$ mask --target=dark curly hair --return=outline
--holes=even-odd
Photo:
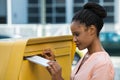
[[[83,23],[87,26],[85,27],[89,27],[91,25],[95,25],[95,26],[97,30],[97,36],[99,36],[99,32],[100,32],[102,28],[104,23],[103,20],[107,15],[106,10],[100,5],[96,3],[90,2],[88,3],[87,3],[84,5],[82,10],[75,13],[75,14],[72,19],[72,21],[80,21],[78,22]]]

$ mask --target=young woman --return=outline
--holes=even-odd
[[[73,39],[77,46],[79,50],[82,50],[86,48],[88,49],[88,51],[85,55],[78,63],[76,66],[76,68],[72,71],[71,76],[71,80],[114,80],[114,69],[112,63],[108,54],[103,48],[100,42],[99,35],[100,32],[102,28],[104,23],[103,22],[103,17],[104,19],[107,15],[107,14],[104,8],[98,4],[94,3],[88,3],[84,5],[82,10],[77,12],[74,16],[72,20],[71,27],[71,31],[73,35]],[[47,68],[50,73],[52,77],[52,80],[64,80],[61,75],[62,70],[58,63],[56,61],[52,61],[47,64],[51,65]],[[43,53],[46,58],[53,60],[54,60],[54,56],[52,52],[49,50],[45,50]],[[50,53],[51,55],[51,57],[49,58],[46,53]]]

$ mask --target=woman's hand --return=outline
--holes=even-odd
[[[42,56],[43,54],[44,58],[54,61],[55,61],[55,56],[53,52],[52,53],[51,49],[45,49],[44,48]]]
[[[62,77],[62,69],[59,64],[55,61],[51,61],[48,63],[49,65],[47,68],[47,69],[51,75],[52,76],[52,80],[64,80]]]
[[[50,62],[48,62],[49,66],[48,65],[47,69],[51,75],[52,79],[53,80],[63,80],[62,76],[61,72],[62,74],[62,70],[60,66],[55,60],[55,56],[51,49],[44,49],[43,52],[42,56],[45,58],[50,60]]]

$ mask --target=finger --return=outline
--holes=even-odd
[[[57,62],[53,61],[52,60],[49,64],[54,71],[54,73],[58,72],[59,70],[59,64],[58,66]]]
[[[44,57],[47,58],[49,59],[49,57],[46,53],[42,55],[46,56]]]
[[[51,56],[51,52],[50,51],[45,49],[44,51],[43,49],[43,54],[50,56]]]
[[[50,66],[46,67],[46,68],[51,75],[52,75],[51,71],[51,67]]]
[[[47,70],[48,70],[51,75],[55,75],[56,72],[55,71],[53,67],[52,66],[48,66]]]
[[[43,54],[45,57],[45,58],[49,58],[51,56],[47,54],[51,54],[47,51],[45,50],[44,49]]]
[[[45,51],[44,49],[45,53],[49,53],[49,55],[52,55],[53,53],[51,49],[45,49]]]
[[[50,60],[55,60],[55,56],[51,50],[52,49],[44,49],[43,51],[43,55],[46,56],[44,57]]]
[[[48,50],[44,50],[43,53],[45,55],[49,57],[53,56],[55,55],[51,52],[53,51]]]
[[[42,54],[36,54],[39,56],[44,57],[44,55]]]

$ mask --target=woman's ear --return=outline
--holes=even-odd
[[[92,24],[89,28],[89,34],[92,35],[96,35],[97,33],[96,34],[97,30],[96,27],[93,25]]]

